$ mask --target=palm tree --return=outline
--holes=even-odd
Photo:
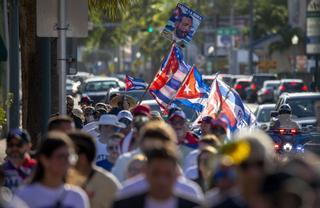
[[[41,102],[41,88],[43,80],[43,72],[40,67],[39,54],[40,56],[39,39],[36,35],[36,0],[20,0],[20,26],[19,24],[20,30],[21,61],[22,73],[22,122],[23,128],[26,128],[30,133],[33,140],[33,144],[37,145],[42,123],[48,121],[41,121],[41,115],[45,109]],[[136,0],[88,0],[90,12],[93,11],[102,11],[109,17],[114,19],[126,11]],[[56,42],[54,38],[52,38],[51,50],[53,53],[51,54],[52,70],[56,72],[55,68],[56,56]],[[52,105],[57,105],[57,99],[53,99]],[[53,79],[51,83],[56,83],[54,79],[58,77],[52,74]],[[52,98],[57,98],[54,90]],[[57,89],[58,88],[55,84],[53,88]]]

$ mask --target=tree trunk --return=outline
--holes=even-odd
[[[20,35],[21,57],[22,79],[22,110],[23,128],[27,129],[31,136],[34,147],[36,147],[41,136],[41,115],[42,111],[41,98],[42,75],[40,66],[39,55],[39,48],[37,43],[36,30],[36,0],[20,0],[20,17],[19,19],[20,23],[19,28]]]

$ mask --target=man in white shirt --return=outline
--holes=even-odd
[[[108,140],[114,133],[119,131],[121,128],[125,128],[125,124],[122,123],[118,121],[117,116],[113,115],[106,114],[101,116],[98,122],[99,130],[100,135],[96,138],[97,152],[96,162],[107,159],[106,144]]]

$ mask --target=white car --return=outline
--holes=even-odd
[[[259,105],[254,114],[255,114],[256,117],[257,127],[262,128],[264,128],[269,127],[271,115],[272,110],[273,111],[275,111],[275,104],[262,104],[264,105]]]
[[[109,89],[116,88],[120,88],[123,84],[118,78],[110,77],[94,77],[96,78],[91,78],[86,80],[82,86],[82,91],[81,89],[82,96],[88,96],[95,102],[93,103],[103,102],[106,95]]]

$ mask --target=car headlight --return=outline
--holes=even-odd
[[[290,152],[292,149],[292,144],[288,143],[287,143],[283,146],[283,150],[287,152]]]

